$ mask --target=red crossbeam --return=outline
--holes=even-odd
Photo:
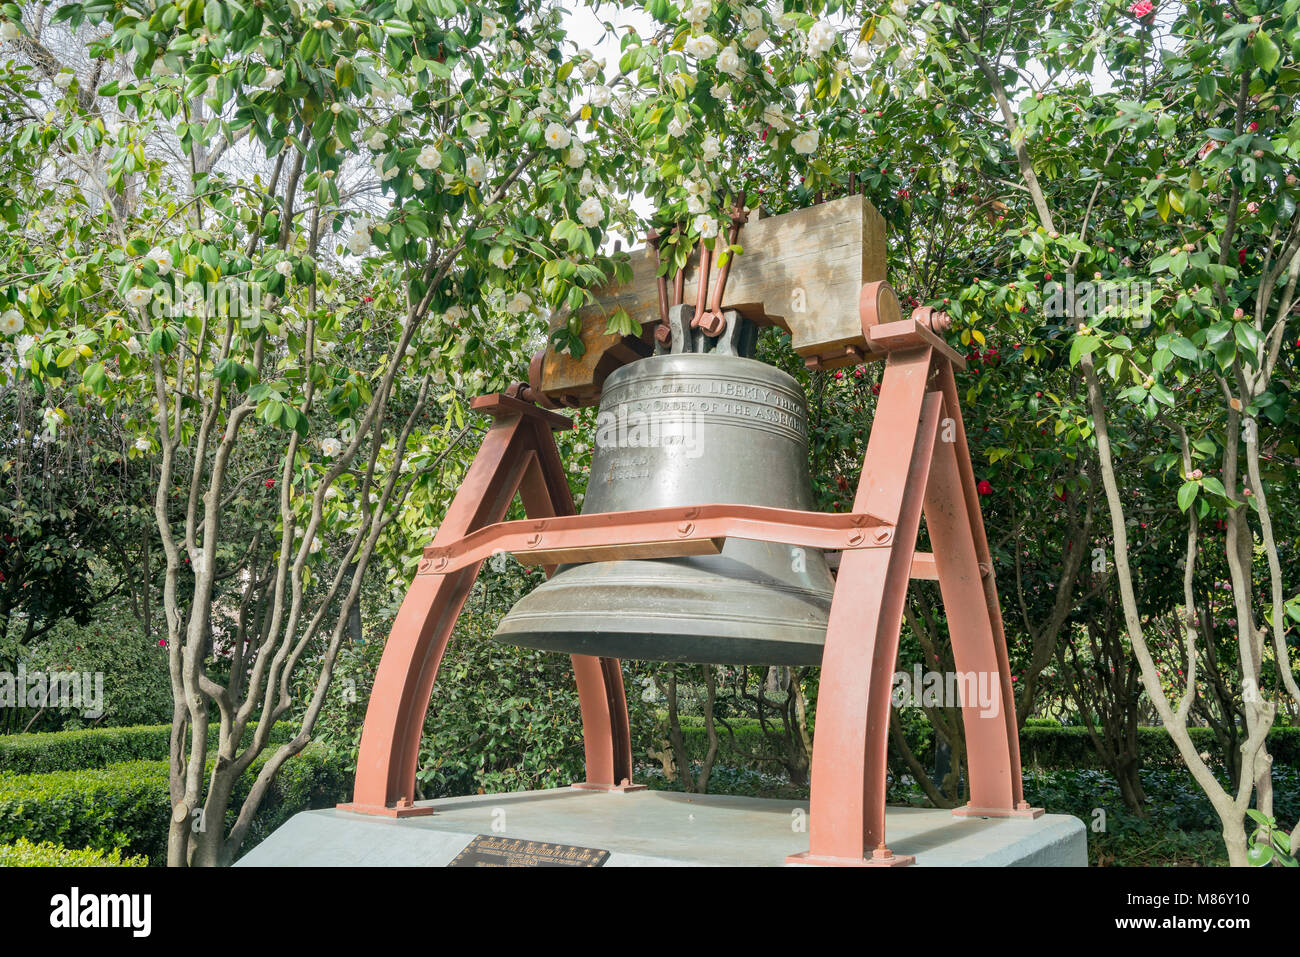
[[[868,513],[825,513],[746,505],[709,505],[687,507],[673,507],[503,522],[483,527],[445,546],[432,545],[426,548],[416,574],[447,574],[485,559],[498,552],[512,552],[525,562],[535,554],[534,564],[550,564],[558,553],[649,545],[664,545],[660,557],[674,553],[670,543],[681,543],[679,554],[699,553],[689,545],[712,539],[737,538],[827,550],[885,547],[893,540],[893,527]]]

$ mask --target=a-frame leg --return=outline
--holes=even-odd
[[[376,676],[362,733],[353,803],[341,805],[346,810],[400,817],[426,811],[413,806],[415,772],[424,717],[445,647],[482,562],[445,575],[418,573],[398,613]],[[476,401],[473,406],[496,417],[433,542],[445,545],[478,528],[502,521],[517,490],[523,494],[526,511],[537,509],[542,517],[573,512],[572,501],[550,430],[567,425],[565,420],[504,396],[490,396]],[[630,738],[620,670],[616,661],[575,656],[574,662],[584,727],[588,782],[615,787],[631,776]]]
[[[893,678],[906,593],[922,509],[922,492],[930,467],[941,404],[939,394],[929,391],[932,352],[924,348],[889,355],[853,510],[872,513],[894,527],[890,547],[847,551],[842,558],[830,615],[820,681],[810,789],[809,853],[791,857],[791,863],[864,864],[905,864],[913,859],[892,854],[885,845],[886,754]]]
[[[922,509],[926,520],[958,672],[997,690],[988,713],[969,693],[962,701],[972,802],[953,814],[989,816],[1038,816],[1023,800],[1017,731],[1005,636],[951,364],[928,347],[890,353],[854,508],[894,523],[894,536],[888,548],[845,552],[841,560],[823,658],[811,778],[809,852],[789,858],[792,863],[889,865],[912,863],[913,857],[893,854],[885,844],[885,799],[889,713],[904,602]]]
[[[639,790],[645,786],[632,784],[632,761],[630,731],[621,666],[618,659],[579,655],[570,655],[578,691],[583,725],[586,776],[584,781],[575,783],[575,787],[592,790]],[[571,492],[557,448],[548,433],[546,441],[540,442],[531,465],[525,472],[519,491],[526,513],[531,519],[576,514]],[[555,570],[547,568],[548,576]]]
[[[962,709],[972,807],[1014,809],[1018,761],[1013,761],[1005,717],[1006,709],[1015,707],[1003,687],[1004,672],[1000,668],[989,614],[953,442],[940,440],[936,445],[925,493],[924,515],[935,561],[956,671],[962,679]],[[980,695],[986,696],[986,704],[981,706]]]
[[[967,806],[953,810],[955,816],[1039,817],[1043,808],[1031,808],[1024,798],[1014,691],[1011,679],[1008,652],[994,572],[952,366],[942,361],[936,370],[936,381],[944,397],[945,416],[952,424],[951,460],[953,472],[945,480],[951,485],[950,500],[960,504],[966,522],[954,519],[951,532],[972,543],[984,608],[980,628],[986,620],[990,629],[989,643],[981,646],[981,666],[996,666],[1001,706],[997,717],[1001,719],[1002,737],[1000,742],[994,730],[996,722],[981,717],[982,729],[974,738],[969,723],[966,728],[971,782],[971,799]],[[993,787],[993,771],[982,766],[978,774],[987,784],[976,791],[976,754],[972,741],[986,740],[990,755],[1002,755],[1005,746],[1005,760],[1010,783],[1009,798],[999,783]],[[934,529],[927,504],[926,521],[933,541]],[[971,595],[966,601],[973,612],[976,607],[975,596]],[[998,798],[997,804],[987,802],[992,795]],[[945,592],[943,599],[946,607],[950,599]],[[952,629],[952,615],[949,611],[950,633]],[[943,590],[943,574],[941,569],[940,584]],[[942,550],[936,545],[934,549],[936,555]],[[958,670],[967,670],[959,663]]]

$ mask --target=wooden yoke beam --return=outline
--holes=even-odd
[[[722,308],[735,310],[754,323],[779,326],[791,334],[793,349],[811,364],[826,368],[863,362],[872,354],[860,317],[864,286],[887,278],[884,219],[864,196],[851,196],[777,216],[752,220],[741,229],[738,241],[745,252],[732,260]],[[658,287],[654,252],[647,247],[628,253],[634,278],[627,284],[597,291],[598,302],[580,312],[581,338],[587,349],[581,358],[557,352],[550,344],[533,367],[530,385],[538,398],[558,406],[583,406],[597,403],[605,377],[619,367],[651,352],[653,327],[659,320]],[[605,333],[609,318],[622,308],[642,330],[630,336]],[[695,302],[698,292],[696,277],[697,257],[692,257],[685,274],[684,302]],[[896,314],[881,316],[882,324],[902,317]]]

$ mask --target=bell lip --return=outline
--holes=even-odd
[[[768,639],[744,639],[703,635],[665,635],[661,633],[594,633],[589,630],[569,630],[528,631],[519,635],[495,633],[491,639],[500,644],[554,653],[640,661],[654,661],[670,663],[751,666],[821,666],[825,642],[796,642]],[[681,654],[664,654],[665,637],[672,639],[671,645],[681,645]]]

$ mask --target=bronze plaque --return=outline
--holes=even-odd
[[[578,846],[480,834],[475,836],[469,844],[450,862],[449,867],[600,867],[609,858],[609,851]]]

